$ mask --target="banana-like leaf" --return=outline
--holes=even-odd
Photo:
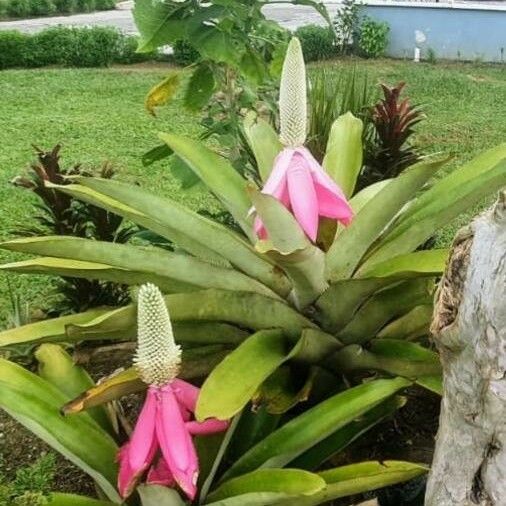
[[[261,217],[268,234],[269,240],[257,242],[257,250],[270,255],[283,269],[291,281],[294,288],[293,296],[298,307],[302,308],[308,305],[324,292],[328,285],[324,277],[324,253],[309,241],[293,216],[280,202],[272,197],[251,188],[249,192],[257,213]]]
[[[437,354],[417,344],[401,340],[377,339],[371,341],[369,349],[365,349],[358,345],[350,345],[336,352],[327,362],[327,366],[331,367],[336,371],[344,373],[359,370],[376,370],[404,377],[416,381],[427,376],[441,376],[441,365]]]
[[[390,417],[399,409],[404,406],[406,402],[406,398],[401,396],[396,396],[388,399],[366,413],[362,416],[341,428],[319,443],[311,448],[289,464],[292,467],[310,470],[316,470],[325,462],[351,444],[358,438],[377,424]]]
[[[173,241],[180,247],[199,258],[214,264],[224,266],[232,264],[238,269],[261,282],[283,296],[289,292],[291,286],[283,273],[270,262],[259,254],[248,242],[226,227],[214,221],[204,217],[167,198],[159,197],[137,186],[106,179],[81,177],[76,179],[80,184],[57,186],[52,187],[79,199],[118,214],[155,232],[159,235]]]
[[[355,214],[356,214],[374,197],[386,186],[393,180],[391,179],[386,179],[372,184],[364,188],[358,192],[351,198],[349,202]]]
[[[67,338],[66,331],[67,324],[79,324],[89,322],[100,316],[110,312],[112,308],[97,308],[85,312],[37,322],[5,330],[0,333],[0,347],[19,344],[29,343],[36,344],[50,341],[52,342],[71,341]]]
[[[403,378],[376,380],[351,388],[324,401],[291,420],[272,433],[237,460],[225,474],[224,479],[228,479],[262,467],[282,467],[339,429],[366,413],[401,389],[410,385],[410,381]]]
[[[336,333],[344,328],[353,318],[360,306],[376,292],[390,285],[394,285],[400,281],[396,278],[371,278],[369,279],[348,279],[335,282],[323,293],[316,302],[316,306],[318,310],[317,317],[318,320],[326,331]]]
[[[260,469],[229,480],[222,484],[215,490],[209,494],[208,499],[210,502],[219,501],[232,497],[251,493],[266,492],[282,493],[291,496],[301,496],[312,495],[322,490],[326,487],[326,483],[324,479],[317,475],[307,471],[298,469]]]
[[[376,240],[401,209],[432,176],[439,170],[446,160],[419,162],[405,171],[401,175],[394,179],[382,189],[372,198],[367,203],[356,215],[351,225],[340,233],[327,253],[326,266],[327,279],[333,281],[349,278],[360,264],[363,257]]]
[[[363,343],[376,336],[385,325],[392,320],[408,312],[418,305],[431,303],[433,298],[434,282],[433,278],[414,278],[397,284],[381,291],[364,303],[354,315],[352,320],[338,333],[338,337],[343,344]]]
[[[230,419],[242,409],[249,401],[261,383],[265,380],[282,364],[291,358],[298,351],[298,345],[290,347],[281,330],[266,330],[255,333],[247,339],[233,352],[226,357],[213,371],[207,378],[202,386],[195,413],[198,420],[203,420],[213,417],[223,420]]]
[[[292,501],[291,506],[314,506],[336,499],[374,490],[410,480],[428,472],[428,468],[424,465],[401,461],[369,461],[335,468],[317,473],[327,482],[327,487],[320,493],[306,499]],[[288,503],[281,504],[288,506]]]
[[[115,463],[117,448],[115,441],[86,413],[70,418],[63,418],[58,410],[68,399],[59,389],[40,377],[7,360],[0,359],[0,407],[28,429],[87,473],[94,479],[111,501],[120,502],[115,486],[117,475],[117,467]]]
[[[73,494],[57,493],[51,493],[46,504],[48,506],[114,506],[118,504],[116,503],[95,499],[83,496]]]
[[[36,274],[82,278],[91,280],[96,279],[130,285],[138,285],[149,282],[156,284],[164,293],[190,291],[200,288],[196,286],[153,274],[126,270],[102,263],[96,263],[69,259],[48,257],[38,257],[38,258],[4,264],[0,265],[0,270],[12,271],[22,274]]]
[[[423,305],[417,306],[404,315],[385,326],[378,334],[378,338],[399,339],[412,340],[425,335],[428,335],[434,309],[432,304],[427,304]]]
[[[370,267],[365,266],[359,269],[356,276],[361,278],[382,277],[397,276],[405,278],[405,277],[425,275],[441,275],[444,271],[449,252],[449,249],[433,249],[431,250],[424,250],[397,256],[383,262],[375,264]]]
[[[87,372],[81,367],[74,363],[71,356],[65,351],[63,347],[53,344],[47,343],[42,345],[35,351],[35,357],[38,362],[38,372],[41,377],[55,386],[66,396],[68,400],[95,386],[94,382]],[[109,432],[112,432],[112,425],[107,413],[103,407],[97,407],[88,411],[91,417],[104,429]]]
[[[279,154],[283,147],[279,139],[277,134],[269,123],[263,119],[256,116],[257,115],[251,110],[246,116],[243,123],[244,130],[248,143],[253,151],[261,178],[265,182],[269,176],[274,164],[275,157]]]
[[[153,87],[151,89],[145,99],[145,106],[147,110],[151,115],[156,116],[155,112],[155,108],[166,103],[173,98],[180,84],[180,71],[172,70],[164,79]]]
[[[252,228],[252,220],[248,215],[251,204],[246,192],[246,181],[232,166],[227,160],[211,150],[198,141],[182,137],[174,134],[160,133],[159,137],[164,142],[186,163],[231,213],[248,237],[253,237]]]
[[[341,188],[346,196],[349,197],[353,194],[358,176],[362,167],[362,159],[363,155],[362,142],[363,123],[360,119],[355,117],[351,112],[347,112],[335,120],[331,128],[329,136],[324,159],[322,164],[325,169]]]
[[[147,388],[145,383],[141,380],[135,367],[131,367],[125,370],[107,377],[94,386],[83,392],[62,407],[62,413],[67,414],[77,413],[122,397],[129,394],[142,391]],[[183,350],[183,356],[182,365],[179,377],[188,380],[205,376],[224,359],[230,350],[216,345],[212,346],[202,346],[198,348],[189,350]]]
[[[371,266],[377,263],[385,261],[393,256],[409,252],[413,250],[460,214],[471,208],[485,197],[499,190],[506,185],[506,143],[484,153],[438,182],[429,190],[416,199],[413,205],[409,206],[390,230],[375,247],[373,254],[368,259],[366,265]]]
[[[141,499],[142,506],[185,506],[186,503],[181,499],[181,497],[176,490],[159,485],[140,485],[137,489]]]
[[[287,305],[274,299],[249,292],[236,292],[213,289],[191,293],[169,294],[165,298],[173,323],[202,321],[207,322],[225,322],[256,330],[279,328],[283,329],[286,335],[294,340],[299,338],[301,331],[305,328],[316,328],[316,325]],[[130,305],[112,311],[86,323],[67,326],[67,334],[72,340],[125,338],[125,336],[134,336],[136,325],[136,305]]]
[[[255,291],[262,294],[276,296],[272,291],[257,281],[236,270],[212,265],[189,255],[176,253],[156,248],[146,248],[125,244],[114,243],[67,236],[43,236],[22,238],[0,243],[0,248],[19,252],[42,255],[48,255],[65,259],[89,262],[103,262],[119,270],[132,271],[142,278],[143,271],[151,278],[162,281],[163,285],[169,288],[170,292],[174,292],[181,287],[187,290],[203,288],[217,288],[241,291]],[[144,282],[152,280],[147,278]]]

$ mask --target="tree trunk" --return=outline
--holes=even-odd
[[[429,477],[425,502],[425,506],[506,506],[506,192],[502,192],[493,209],[486,212],[457,234],[446,271],[439,288],[431,331],[440,353],[444,374],[444,392],[434,459]]]

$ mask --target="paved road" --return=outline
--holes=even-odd
[[[116,10],[64,16],[51,17],[14,21],[0,22],[0,29],[15,29],[27,32],[37,32],[49,26],[59,25],[86,26],[94,25],[109,26],[115,26],[129,34],[136,34],[137,30],[133,21],[131,10],[134,0],[128,0],[118,4]],[[308,6],[278,5],[265,6],[264,11],[267,16],[289,29],[294,29],[304,24],[317,23],[324,24],[321,16]],[[495,5],[505,6],[506,0],[471,2],[463,0],[454,3],[463,5],[471,3],[490,6]],[[339,0],[332,0],[326,5],[332,17],[337,10]]]
[[[0,22],[0,30],[11,29],[16,29],[25,32],[37,32],[49,26],[59,25],[86,26],[94,25],[105,26],[115,26],[129,34],[136,34],[137,32],[132,16],[131,9],[133,5],[133,1],[127,1],[119,4],[117,10],[81,14],[12,21]],[[273,5],[265,8],[266,15],[270,18],[276,20],[286,27],[293,29],[303,24],[314,23],[322,23],[321,17],[311,8],[300,6]],[[335,4],[329,6],[329,11],[335,12],[337,8]]]

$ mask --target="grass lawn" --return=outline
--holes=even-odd
[[[139,157],[157,143],[156,132],[162,130],[173,131],[192,136],[198,133],[197,118],[184,111],[178,101],[162,109],[156,119],[144,112],[143,99],[148,89],[166,74],[165,68],[144,66],[106,69],[57,69],[0,71],[0,239],[8,237],[17,224],[28,219],[34,211],[29,193],[9,186],[10,179],[23,172],[33,156],[32,143],[44,149],[62,142],[64,164],[80,163],[89,167],[109,160],[119,169],[122,178],[136,181],[162,194],[185,200],[194,208],[214,206],[208,195],[199,190],[182,193],[164,164],[143,168]],[[358,62],[359,68],[368,68],[371,80],[392,83],[403,80],[408,84],[407,91],[414,102],[423,104],[428,118],[418,129],[417,142],[431,152],[442,151],[455,154],[458,163],[469,159],[479,152],[506,139],[506,67],[471,64],[414,64],[410,62],[377,60]],[[36,307],[48,292],[48,278],[10,275],[11,283],[22,296]],[[0,274],[0,319],[5,318],[8,306],[5,274]],[[467,215],[441,233],[440,243],[449,243],[456,226],[470,219]],[[336,69],[355,63],[334,61],[325,65]],[[8,253],[0,252],[0,260],[12,258]]]

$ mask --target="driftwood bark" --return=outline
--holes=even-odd
[[[460,231],[455,240],[446,272],[440,284],[431,331],[440,353],[444,374],[444,392],[434,459],[429,478],[425,502],[425,506],[506,506],[506,192],[502,192],[494,208],[472,221],[470,226]]]

